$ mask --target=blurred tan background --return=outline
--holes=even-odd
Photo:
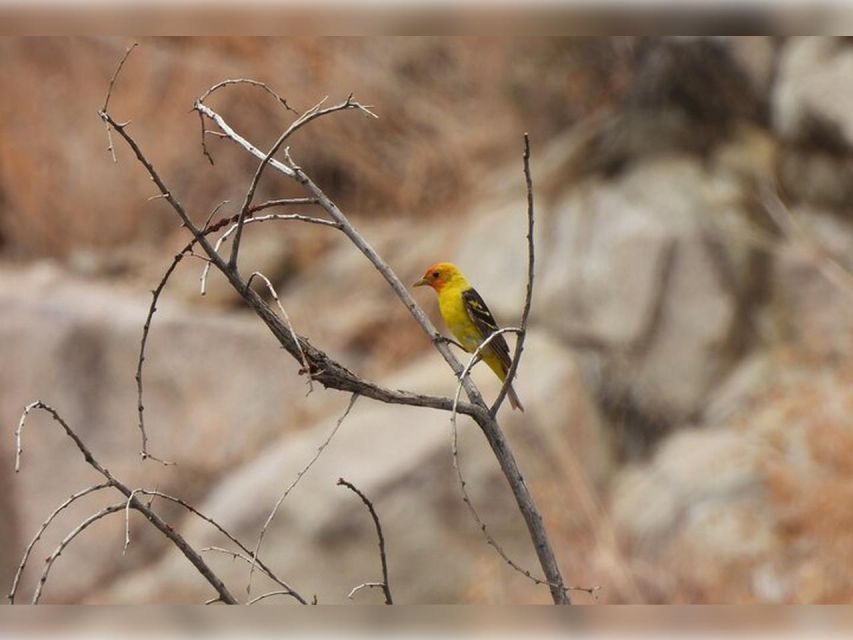
[[[267,82],[299,110],[352,93],[377,111],[378,121],[351,111],[316,123],[293,138],[291,153],[405,279],[414,280],[430,262],[448,259],[461,265],[504,325],[519,321],[526,267],[522,132],[530,131],[537,202],[537,276],[531,330],[517,385],[527,413],[503,412],[502,420],[543,513],[568,583],[601,588],[596,599],[578,592],[578,603],[848,602],[853,594],[853,275],[853,49],[845,38],[443,38],[345,39],[142,39],[118,81],[111,104],[196,221],[225,199],[222,216],[238,208],[257,162],[232,143],[208,136],[213,167],[202,154],[192,100],[219,79],[245,77]],[[24,405],[39,398],[58,408],[106,466],[133,487],[157,488],[189,500],[252,545],[272,505],[333,428],[349,398],[318,388],[310,395],[293,362],[215,273],[205,297],[198,296],[199,261],[183,260],[155,316],[145,368],[146,420],[153,454],[178,462],[173,468],[139,460],[134,372],[150,292],[188,236],[120,139],[113,164],[97,112],[128,39],[0,38],[0,358],[0,540],[0,582],[10,583],[25,544],[55,505],[96,477],[47,418],[33,415],[25,433],[23,471],[13,475],[14,429]],[[305,596],[340,604],[354,585],[380,578],[373,526],[358,499],[334,483],[343,475],[372,497],[385,527],[392,590],[398,603],[548,603],[548,594],[511,570],[485,543],[462,504],[451,463],[449,417],[441,412],[378,405],[362,398],[323,455],[284,503],[264,542],[262,558]],[[333,229],[287,223],[247,226],[240,270],[261,270],[273,280],[298,331],[351,369],[389,386],[452,396],[455,378],[375,270]],[[130,547],[123,557],[124,518],[98,522],[58,560],[43,599],[49,602],[203,602],[210,590],[183,557],[132,513]],[[493,532],[518,563],[537,569],[523,524],[488,448],[472,423],[461,420],[461,460],[474,500]],[[262,91],[238,86],[217,93],[209,103],[261,148],[268,147],[293,117]],[[41,563],[68,530],[111,498],[91,496],[61,517],[37,549],[19,599],[27,602]],[[197,548],[227,543],[209,528],[162,503],[154,503]],[[235,593],[244,593],[248,567],[213,553],[207,556]],[[258,199],[300,194],[284,177],[268,173]],[[487,371],[474,374],[488,398],[499,390]],[[438,320],[432,292],[417,290],[416,298]],[[381,602],[380,593],[361,592],[356,602]],[[252,594],[272,588],[256,574]]]

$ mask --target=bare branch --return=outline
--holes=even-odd
[[[139,493],[168,500],[173,502],[181,506],[188,511],[210,524],[248,555],[252,552],[241,542],[216,521],[200,512],[193,506],[181,499],[155,490],[145,490],[143,489],[138,491]],[[259,568],[272,580],[285,589],[296,599],[302,604],[308,604],[306,600],[293,588],[275,575],[269,567],[258,557],[256,561]]]
[[[253,278],[257,277],[263,280],[276,303],[281,313],[285,323],[290,331],[294,341],[297,345],[299,350],[303,368],[299,373],[305,373],[307,377],[307,382],[309,389],[309,395],[313,390],[313,383],[309,365],[301,345],[299,337],[294,330],[288,314],[284,308],[274,287],[267,277],[258,271],[252,273],[247,281],[247,286],[250,286]]]
[[[326,98],[300,116],[283,132],[265,155],[258,166],[246,194],[238,219],[236,232],[228,264],[230,268],[235,269],[242,235],[242,230],[246,214],[250,206],[259,182],[266,167],[270,162],[272,157],[289,137],[300,128],[315,118],[338,111],[355,108],[361,109],[376,117],[357,102],[352,101],[351,94],[344,103],[322,110],[320,108]],[[203,99],[200,98],[195,105],[201,105]]]
[[[71,541],[89,526],[93,523],[108,515],[124,508],[124,503],[118,503],[107,507],[87,518],[82,522],[65,537],[51,555],[47,558],[45,568],[35,590],[31,604],[38,604],[44,585],[48,579],[49,573],[54,563]]]
[[[384,538],[379,518],[371,501],[357,488],[352,484],[340,477],[337,482],[337,486],[345,486],[359,496],[368,509],[375,526],[377,534],[383,580],[378,586],[381,586],[385,597],[385,602],[388,606],[393,604],[388,577],[387,563]],[[353,589],[348,596],[351,599],[358,590],[366,586],[372,586],[376,583],[366,583]]]
[[[85,461],[128,499],[131,507],[143,513],[147,519],[173,543],[196,568],[203,577],[216,589],[223,601],[232,604],[237,604],[236,600],[230,593],[221,580],[209,567],[200,556],[172,526],[163,521],[157,513],[153,511],[132,495],[132,491],[128,487],[118,480],[96,460],[86,445],[55,410],[45,403],[39,401],[27,406],[18,427],[17,434],[16,469],[20,466],[21,442],[20,437],[25,418],[29,412],[35,409],[41,409],[47,412],[63,429],[68,437],[72,440],[83,455]],[[126,503],[122,502],[120,506],[124,507]]]
[[[524,137],[523,168],[527,192],[527,219],[528,223],[527,236],[528,258],[528,273],[525,300],[522,315],[520,331],[517,336],[514,352],[510,366],[500,391],[490,410],[490,414],[495,417],[511,386],[519,366],[527,331],[527,327],[532,301],[535,262],[534,243],[534,202],[532,181],[529,162],[530,156],[529,136],[525,132]]]
[[[14,600],[20,580],[27,563],[32,550],[53,520],[64,510],[77,500],[89,494],[112,486],[110,482],[106,482],[91,486],[72,495],[55,509],[42,524],[37,532],[26,548],[15,575],[13,581],[8,598],[10,604],[14,604]]]
[[[251,582],[259,552],[266,532],[282,503],[297,484],[313,465],[331,441],[343,422],[351,411],[359,396],[353,392],[345,411],[337,421],[335,425],[321,445],[318,448],[315,454],[305,467],[300,470],[295,478],[285,490],[279,498],[266,520],[261,530],[252,555],[251,565],[247,587],[247,593],[251,593]]]

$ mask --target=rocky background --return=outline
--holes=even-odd
[[[849,603],[853,593],[853,47],[847,39],[751,37],[722,39],[143,39],[122,73],[111,105],[197,220],[224,198],[229,216],[239,204],[256,162],[229,142],[208,138],[215,166],[202,156],[192,99],[221,78],[250,77],[270,83],[298,109],[353,92],[381,115],[377,122],[351,112],[313,125],[294,139],[291,154],[343,209],[404,279],[414,280],[431,261],[457,261],[505,325],[519,321],[525,283],[525,197],[520,157],[523,130],[531,133],[537,204],[537,275],[531,329],[517,387],[527,412],[503,410],[502,421],[544,515],[568,583],[600,587],[596,598],[577,592],[578,603]],[[66,497],[97,478],[45,416],[33,415],[25,432],[22,471],[13,474],[14,431],[24,405],[39,398],[57,407],[109,469],[129,484],[179,494],[252,545],[275,499],[316,452],[347,405],[347,396],[317,388],[310,396],[296,365],[215,273],[207,297],[197,295],[200,262],[184,259],[154,319],[145,371],[146,414],[152,452],[178,465],[140,462],[134,372],[149,292],[187,236],[122,143],[113,164],[98,113],[109,77],[128,42],[120,39],[1,39],[0,49],[0,343],[0,583],[9,584],[24,547],[45,517]],[[384,406],[362,398],[312,469],[284,502],[264,541],[263,556],[282,578],[322,603],[345,603],[353,585],[380,578],[373,527],[360,501],[334,483],[342,475],[372,497],[385,528],[392,590],[398,603],[548,602],[548,592],[515,573],[486,545],[462,504],[451,461],[449,416],[441,412]],[[331,229],[284,224],[247,227],[240,266],[271,276],[297,329],[350,368],[389,386],[451,396],[456,386],[450,371],[362,255]],[[136,514],[130,514],[131,545],[123,556],[124,518],[94,524],[58,561],[44,594],[47,602],[132,603],[203,602],[212,592],[187,562]],[[460,458],[474,502],[509,554],[525,567],[538,568],[523,525],[495,462],[474,424],[460,420]],[[290,117],[268,95],[238,86],[211,99],[222,114],[263,148],[276,138]],[[28,601],[43,559],[75,524],[112,498],[92,495],[62,516],[38,546],[19,598]],[[164,503],[153,503],[197,548],[228,545],[212,528]],[[208,559],[236,594],[244,594],[248,567],[209,551]],[[258,197],[296,195],[293,185],[270,174]],[[499,389],[487,370],[474,375],[488,398]],[[418,290],[416,297],[437,320],[432,292]],[[355,602],[381,602],[376,591],[358,593]],[[274,588],[256,574],[252,595]]]

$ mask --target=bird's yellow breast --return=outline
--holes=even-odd
[[[483,339],[467,312],[463,300],[462,293],[470,287],[467,282],[462,285],[455,285],[451,283],[443,287],[438,295],[439,309],[445,324],[457,340],[469,352],[475,351]]]

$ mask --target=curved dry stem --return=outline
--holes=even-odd
[[[43,523],[35,535],[27,546],[15,574],[8,598],[10,604],[14,604],[14,601],[21,578],[29,558],[34,547],[40,539],[48,527],[57,516],[74,502],[79,499],[89,494],[112,486],[110,482],[106,482],[91,486],[72,495],[55,509]]]
[[[272,96],[287,110],[299,116],[299,112],[290,107],[286,100],[273,90],[265,83],[256,80],[245,78],[238,78],[234,79],[227,79],[219,82],[213,85],[197,99],[201,102],[208,98],[211,94],[226,86],[238,84],[245,84],[260,88]]]
[[[262,594],[246,602],[247,605],[252,605],[258,602],[267,598],[279,595],[292,597],[296,597],[294,593],[290,591],[286,590],[277,590]],[[300,604],[307,604],[304,602],[300,599]]]
[[[143,490],[138,488],[131,491],[125,504],[125,537],[122,554],[124,556],[130,543],[130,529],[129,516],[131,504],[136,493],[139,493]]]
[[[110,514],[124,509],[125,503],[121,502],[107,507],[89,517],[82,522],[65,537],[51,555],[47,558],[45,568],[37,585],[31,604],[38,604],[44,585],[48,578],[51,569],[56,560],[62,553],[65,548],[83,531],[95,522]]]
[[[337,484],[340,486],[345,486],[356,494],[366,506],[373,521],[377,534],[383,582],[377,584],[382,587],[386,605],[392,605],[393,601],[389,583],[387,561],[385,547],[385,542],[379,518],[371,501],[356,487],[351,483],[339,477]],[[351,591],[348,597],[351,599],[356,592],[361,588],[367,586],[372,586],[377,583],[364,583]]]
[[[347,598],[351,600],[354,599],[355,594],[360,591],[366,588],[381,588],[384,592],[386,587],[385,583],[379,582],[367,582],[356,586],[348,593]],[[386,600],[386,604],[393,604]]]
[[[252,578],[260,549],[267,530],[281,505],[286,498],[317,460],[336,434],[343,422],[351,411],[359,396],[358,394],[353,393],[347,406],[345,411],[337,421],[335,425],[307,465],[300,470],[294,479],[281,495],[267,518],[261,530],[252,555],[251,566],[246,589],[247,593],[251,593],[251,586]]]
[[[247,287],[251,285],[253,278],[257,277],[263,280],[276,303],[282,315],[285,324],[290,331],[294,341],[298,348],[303,368],[299,373],[305,373],[309,389],[308,394],[313,391],[313,385],[311,371],[299,338],[293,327],[288,314],[284,308],[276,291],[269,279],[263,273],[255,271],[251,274],[246,283]]]

